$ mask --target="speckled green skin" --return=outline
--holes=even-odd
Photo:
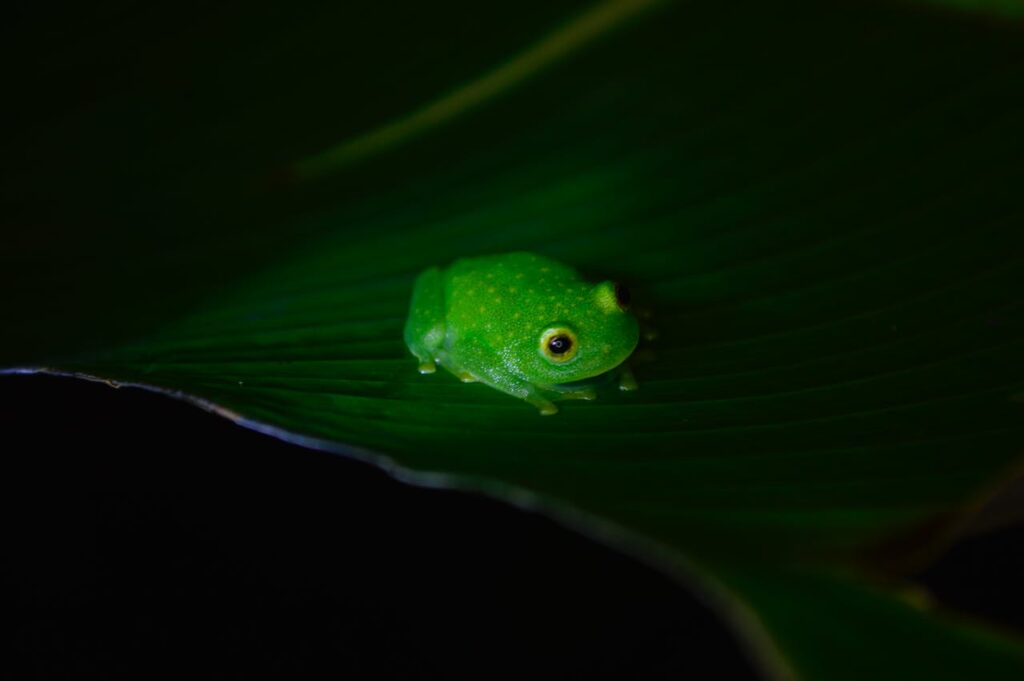
[[[420,373],[432,373],[438,364],[467,382],[478,381],[538,406],[542,414],[555,414],[554,399],[593,399],[596,395],[592,387],[565,385],[597,376],[620,367],[620,388],[633,389],[636,385],[629,370],[623,364],[637,346],[639,332],[637,320],[616,303],[614,283],[606,281],[595,285],[582,280],[576,271],[551,259],[529,253],[514,253],[458,260],[446,269],[429,268],[416,280],[404,336],[410,350],[420,361]],[[545,332],[555,328],[569,329],[576,337],[574,357],[559,363],[546,356],[542,342]]]

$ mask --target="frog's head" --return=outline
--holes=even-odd
[[[536,353],[528,364],[534,381],[546,384],[562,384],[590,378],[611,370],[628,358],[637,345],[639,332],[637,320],[629,313],[630,293],[624,286],[606,280],[575,295],[561,308],[566,311],[560,319],[550,321],[537,331],[535,343]]]

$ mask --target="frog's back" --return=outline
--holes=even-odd
[[[546,280],[550,283],[555,284],[578,280],[578,274],[571,268],[550,258],[527,252],[512,253],[466,258],[455,261],[448,269],[449,279],[458,277],[461,281],[481,283],[488,280],[506,283],[516,280],[529,279],[536,282]]]
[[[578,274],[572,268],[546,257],[526,252],[516,252],[505,254],[460,259],[453,263],[445,273],[445,295],[448,314],[466,323],[469,319],[503,317],[516,311],[522,312],[549,294],[579,281]]]

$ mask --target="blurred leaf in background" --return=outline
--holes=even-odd
[[[354,5],[306,9],[132,5],[60,13],[27,7],[9,31],[7,63],[17,64],[3,184],[4,228],[14,239],[2,254],[9,323],[0,345],[4,365],[22,371],[40,368],[150,386],[196,401],[246,425],[289,440],[378,462],[406,480],[476,490],[546,513],[652,562],[707,597],[741,636],[766,675],[779,678],[1021,678],[1024,648],[1016,638],[905,597],[904,570],[931,554],[977,500],[1018,467],[1023,447],[1024,332],[1021,210],[1024,34],[1010,4],[978,3],[974,13],[901,2],[664,3],[610,0],[604,3],[519,3],[482,10],[465,2],[394,9]],[[659,335],[635,370],[642,390],[625,396],[606,390],[594,404],[570,404],[550,420],[484,386],[419,375],[400,338],[412,282],[419,270],[463,256],[523,249],[546,253],[597,277],[625,280],[654,312]]]

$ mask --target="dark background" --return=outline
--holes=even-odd
[[[684,678],[706,661],[728,675],[751,675],[734,641],[699,603],[664,576],[541,518],[474,495],[412,488],[367,465],[276,441],[172,399],[138,390],[45,376],[0,377],[0,425],[4,433],[4,561],[10,567],[3,591],[6,617],[15,623],[15,659],[40,678],[92,672],[220,678],[263,674],[280,678],[367,676],[430,678],[532,678],[541,673],[562,678]]]
[[[409,487],[366,464],[291,445],[244,429],[184,403],[144,391],[47,376],[0,376],[0,427],[2,431],[4,614],[15,630],[8,664],[32,671],[27,677],[51,678],[90,673],[225,678],[259,675],[282,677],[531,678],[535,677],[677,679],[711,668],[717,678],[754,676],[733,638],[696,599],[664,575],[541,518],[474,495]],[[1019,628],[1024,624],[1016,594],[1024,563],[1018,550],[1024,534],[1018,527],[963,541],[921,577],[940,600]]]

